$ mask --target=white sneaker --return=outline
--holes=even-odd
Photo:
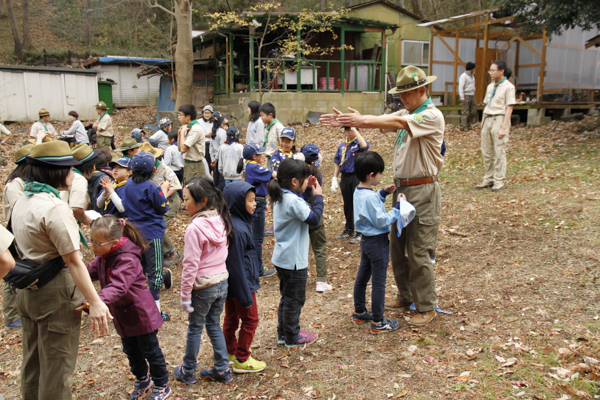
[[[323,292],[328,290],[332,290],[332,286],[326,282],[320,282],[320,281],[316,283],[316,291],[319,292]]]

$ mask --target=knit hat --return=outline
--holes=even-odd
[[[285,127],[282,131],[280,135],[280,137],[286,137],[292,140],[296,140],[296,132],[294,128],[292,127]]]
[[[229,127],[226,133],[227,137],[226,142],[227,144],[231,144],[233,142],[238,142],[240,138],[241,135],[237,127],[231,126],[233,127]]]
[[[123,152],[139,147],[140,145],[136,140],[135,138],[131,137],[125,137],[122,141],[120,146],[119,151]]]
[[[107,106],[105,102],[101,101],[99,101],[95,106],[96,109],[107,110]]]
[[[44,116],[50,115],[50,112],[44,108],[41,108],[38,113],[39,117],[43,117]]]
[[[138,144],[143,142],[143,136],[145,135],[145,131],[141,130],[143,129],[136,128],[132,130],[130,136],[136,140]]]
[[[58,140],[50,142],[36,145],[31,149],[30,154],[26,156],[27,163],[32,165],[49,166],[61,167],[76,166],[81,164],[81,162],[74,159],[70,148],[67,142]]]
[[[125,168],[131,169],[132,159],[127,157],[122,157],[118,159],[109,163],[110,168],[114,168],[115,165],[118,165]]]
[[[98,156],[100,152],[97,150],[94,151],[89,145],[85,144],[80,144],[75,146],[72,150],[73,158],[78,161],[84,163]]]
[[[475,63],[471,62],[467,62],[465,68],[468,71],[475,69],[476,66]]]
[[[149,153],[156,159],[163,155],[163,150],[154,147],[148,142],[144,143],[140,146],[140,152],[144,152]]]
[[[155,166],[155,160],[153,155],[149,153],[145,152],[138,152],[133,158],[132,162],[131,167],[133,171],[143,171],[151,173]]]
[[[207,110],[209,110],[212,114],[213,110],[213,107],[210,105],[206,105],[205,107],[204,105],[203,112]]]
[[[260,147],[258,144],[254,143],[249,143],[251,144],[246,144],[243,149],[243,158],[247,160],[251,160],[255,155],[265,153],[266,149],[266,147]]]
[[[173,124],[173,122],[167,117],[163,117],[165,118],[160,119],[159,124],[159,128],[162,129],[169,125]]]
[[[14,154],[15,162],[14,160],[15,164],[19,164],[20,162],[24,161],[27,155],[29,155],[31,150],[34,146],[33,144],[28,144],[18,149]]]

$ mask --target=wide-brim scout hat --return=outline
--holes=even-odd
[[[163,151],[162,149],[153,147],[149,142],[144,142],[140,147],[140,152],[146,152],[152,154],[154,157],[156,159],[163,155]]]
[[[53,142],[44,143],[33,146],[30,153],[26,158],[27,163],[32,165],[49,166],[61,167],[76,166],[80,165],[82,163],[74,159],[69,145],[66,141],[51,141]]]
[[[251,144],[246,144],[243,149],[243,158],[247,160],[251,160],[254,156],[258,154],[262,154],[266,152],[266,147],[262,147],[255,143],[249,143]]]
[[[101,101],[99,101],[95,106],[96,109],[107,110],[107,106],[105,102]]]
[[[28,144],[18,149],[14,154],[15,164],[18,164],[24,161],[25,161],[26,156],[30,154],[31,150],[34,146],[34,144]]]
[[[131,167],[134,172],[139,171],[152,172],[155,167],[155,160],[152,154],[145,152],[138,152],[133,158],[132,162]]]
[[[89,145],[85,144],[80,144],[75,146],[72,150],[73,158],[78,161],[82,163],[89,161],[98,156],[100,152],[97,150],[93,150]]]
[[[50,112],[44,108],[41,108],[38,113],[39,117],[43,117],[51,114],[50,113]]]
[[[425,86],[431,83],[437,79],[437,76],[427,76],[423,70],[417,67],[411,66],[407,66],[400,71],[397,78],[396,83],[396,87],[388,91],[389,94],[395,94],[413,90],[417,88]]]
[[[114,168],[116,164],[124,168],[131,169],[132,159],[127,157],[122,157],[110,162],[109,165],[112,168]]]
[[[125,137],[122,141],[120,145],[119,151],[123,152],[139,147],[140,145],[135,138],[129,137]]]

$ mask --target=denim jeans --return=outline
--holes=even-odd
[[[263,270],[264,266],[262,259],[262,248],[265,235],[265,219],[266,199],[263,197],[256,197],[256,208],[254,213],[252,217],[252,225],[253,239],[254,245],[256,249],[256,255],[258,259],[259,270]]]
[[[188,327],[186,347],[182,366],[186,372],[195,371],[197,366],[197,359],[201,342],[202,330],[206,325],[206,331],[213,347],[215,361],[214,364],[217,370],[222,371],[228,369],[228,359],[226,343],[223,333],[220,326],[220,316],[223,310],[228,291],[228,281],[226,280],[211,287],[199,290],[192,290],[192,305],[194,312],[189,314],[189,323]]]
[[[223,176],[220,173],[218,167],[218,163],[217,161],[217,165],[214,166],[212,170],[213,170],[213,180],[215,187],[219,189],[221,192],[224,188],[225,184]]]
[[[354,227],[353,201],[354,191],[360,182],[354,173],[342,173],[339,185],[343,200],[343,209],[346,220],[345,227],[345,231],[349,233],[354,234],[355,225]]]
[[[373,236],[363,236],[360,243],[361,255],[361,260],[356,279],[354,289],[354,302],[355,312],[362,313],[366,310],[366,287],[372,276],[372,287],[371,302],[373,317],[373,321],[378,322],[382,321],[384,312],[385,294],[386,277],[389,260],[389,241],[388,234]]]
[[[300,331],[300,327],[299,323],[301,311],[306,299],[306,288],[308,272],[307,268],[297,270],[297,269],[292,270],[276,267],[277,274],[280,282],[280,293],[281,297],[278,309],[278,322],[277,331],[278,337],[285,335],[287,344],[292,344],[298,336]]]
[[[150,374],[155,385],[163,385],[168,382],[168,373],[164,357],[159,345],[157,330],[148,334],[131,337],[122,337],[123,352],[127,355],[132,373],[140,380],[145,378],[148,373],[148,363],[150,366]]]

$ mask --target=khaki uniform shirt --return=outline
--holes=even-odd
[[[441,111],[432,105],[428,105],[426,109],[418,113],[411,114],[406,116],[407,121],[410,131],[405,134],[402,145],[399,140],[394,149],[394,175],[395,179],[413,179],[433,176],[437,175],[443,164],[443,158],[440,153],[445,127],[445,123],[443,115]]]
[[[7,223],[11,215],[11,211],[16,201],[22,196],[24,192],[24,188],[25,182],[20,178],[16,178],[5,185],[3,192],[3,217]]]
[[[61,191],[60,194],[61,199],[69,204],[71,208],[79,208],[86,209],[89,199],[88,186],[88,182],[86,178],[79,174],[75,173],[73,182],[69,191]]]
[[[483,113],[487,115],[502,115],[506,113],[506,106],[515,104],[516,102],[514,85],[510,81],[506,80],[497,86],[494,97],[490,100],[495,84],[493,82],[488,85],[484,102],[486,106]]]
[[[30,136],[35,138],[36,137],[39,130],[41,130],[45,131],[49,133],[54,137],[58,136],[57,132],[51,123],[47,122],[45,124],[40,122],[41,121],[37,121],[31,126]]]
[[[184,144],[189,147],[187,152],[183,153],[183,157],[185,161],[193,161],[195,162],[200,161],[204,158],[205,154],[205,133],[203,129],[198,125],[194,124],[188,131],[185,136]]]
[[[97,131],[97,136],[113,137],[114,134],[113,129],[112,119],[109,114],[105,114],[102,118],[103,119],[98,118],[97,122],[99,122],[99,128]]]
[[[156,169],[152,177],[152,181],[156,182],[159,185],[166,180],[170,182],[170,189],[178,190],[182,190],[182,186],[179,180],[176,175],[171,168],[167,166],[163,161]],[[173,194],[177,196],[177,193]]]
[[[10,246],[14,239],[14,237],[7,229],[2,226],[0,226],[0,254],[3,254]],[[5,303],[5,307],[7,301],[8,303],[8,299],[4,299]]]
[[[80,249],[79,230],[72,211],[67,203],[58,198],[54,194],[44,193],[39,193],[29,196],[25,196],[17,202],[13,208],[13,232],[17,246],[23,258],[39,264],[62,255],[68,254]]]

